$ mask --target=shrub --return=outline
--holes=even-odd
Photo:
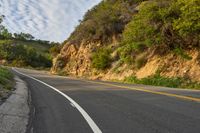
[[[54,57],[55,57],[59,54],[61,49],[61,45],[57,44],[55,44],[49,49],[49,53]]]
[[[69,39],[69,41],[79,42],[83,40],[96,41],[100,41],[104,43],[110,41],[112,36],[116,35],[123,32],[125,25],[131,20],[132,14],[131,10],[131,5],[132,5],[142,0],[105,0],[107,1],[103,1],[92,9],[87,12],[80,24],[75,30],[72,34]]]
[[[180,15],[179,13],[179,18],[174,20],[173,25],[174,29],[178,31],[179,35],[184,36],[189,36],[193,35],[191,36],[200,38],[200,1],[198,0],[176,0],[178,1],[174,3],[174,6],[179,9]]]
[[[0,67],[0,85],[2,85],[4,89],[8,89],[8,90],[12,89],[12,85],[14,84],[10,83],[12,79],[13,81],[13,74],[7,69]]]
[[[171,78],[163,77],[159,75],[154,75],[146,78],[138,79],[136,77],[132,76],[125,79],[125,82],[140,84],[150,85],[159,86],[173,87],[175,88],[180,87],[182,83],[182,79],[180,78]]]
[[[199,89],[200,89],[200,83],[198,82],[194,82],[189,79],[184,78],[180,77],[167,77],[161,76],[161,75],[157,73],[157,74],[150,76],[145,78],[139,79],[138,78],[134,76],[126,77],[124,80],[124,82],[137,84],[152,85],[157,86],[161,86],[177,88]]]
[[[119,48],[118,49],[119,54],[120,58],[121,61],[127,64],[129,64],[133,63],[134,60],[132,54],[134,51],[134,47],[132,47],[133,45],[128,44],[126,45],[125,45]]]
[[[110,66],[111,60],[110,54],[110,50],[105,48],[101,48],[103,49],[100,49],[94,53],[93,52],[92,59],[92,67],[97,69],[99,70],[103,70]]]
[[[128,56],[131,55],[131,52],[143,48],[143,50],[152,46],[157,47],[161,45],[166,46],[167,50],[172,50],[178,47],[179,48],[184,49],[193,46],[199,46],[200,34],[200,4],[199,0],[153,0],[151,1],[143,2],[139,7],[139,12],[133,17],[131,22],[127,25],[123,34],[122,47],[125,48],[130,47],[134,50],[129,50],[127,54]],[[183,56],[187,58],[184,54]]]

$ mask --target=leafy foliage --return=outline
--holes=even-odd
[[[51,67],[52,63],[52,61],[51,63],[52,58],[49,52],[53,52],[49,50],[51,46],[52,47],[57,47],[58,43],[41,40],[34,40],[34,38],[31,34],[25,33],[13,33],[15,34],[9,33],[9,31],[2,25],[1,24],[3,20],[3,16],[1,17],[0,18],[0,60],[6,60],[8,64],[6,65],[18,66],[22,66],[41,67]]]
[[[164,46],[171,50],[176,48],[185,49],[189,47],[193,47],[198,46],[199,48],[200,32],[200,4],[199,0],[155,0],[151,1],[143,2],[139,7],[139,12],[133,18],[131,22],[127,25],[123,35],[122,49],[127,49],[127,45],[129,49],[126,54],[129,56],[132,52],[141,49],[145,50],[147,48],[151,47]]]
[[[97,69],[99,70],[103,70],[110,66],[111,59],[110,54],[110,50],[105,48],[103,49],[104,48],[100,49],[94,53],[93,52],[92,61],[92,66]]]
[[[164,77],[159,74],[155,74],[155,75],[148,77],[140,79],[139,79],[134,76],[132,76],[125,78],[124,82],[138,84],[150,85],[159,86],[163,86],[177,88],[186,88],[199,89],[200,85],[200,83],[191,81],[191,80],[179,77],[174,77],[168,78],[170,77]]]
[[[50,47],[49,52],[53,57],[55,57],[60,53],[61,49],[61,45],[59,44],[54,44]]]
[[[23,66],[40,67],[51,67],[51,58],[46,56],[46,55],[40,53],[35,49],[31,47],[24,46],[24,45],[6,44],[1,44],[0,47],[0,58],[3,59],[7,60],[9,63],[15,66]]]
[[[13,74],[7,69],[0,67],[0,85],[1,85],[6,89],[10,90],[12,87],[12,83],[11,85],[10,81],[13,80]]]
[[[87,12],[84,18],[81,22],[80,24],[72,34],[70,38],[69,37],[69,41],[81,43],[79,42],[83,40],[96,41],[100,41],[104,43],[110,41],[112,36],[123,32],[124,28],[125,25],[130,21],[132,16],[133,10],[131,10],[132,5],[142,0],[105,0],[107,1],[103,1],[98,5],[92,9]]]
[[[189,35],[197,36],[199,39],[200,35],[200,1],[198,0],[179,0],[173,5],[177,8],[179,8],[179,13],[180,11],[179,18],[177,19],[175,19],[173,25],[174,29],[178,31],[179,35],[186,36],[191,36]]]

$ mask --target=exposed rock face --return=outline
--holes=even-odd
[[[186,60],[179,58],[181,57],[176,57],[172,55],[168,56],[163,62],[164,65],[165,63],[165,66],[162,74],[166,76],[173,77],[178,77],[176,76],[189,78],[196,81],[200,81],[200,51],[194,50],[190,50],[189,52],[188,50],[188,55],[189,55],[193,58],[190,60]]]
[[[150,48],[146,50],[140,58],[137,59],[141,61],[144,56],[145,60],[142,62],[139,67],[132,62],[135,65],[120,64],[120,60],[118,55],[118,51],[114,49],[110,55],[113,59],[111,65],[107,70],[101,71],[95,70],[92,66],[92,53],[101,47],[106,45],[112,48],[116,48],[120,47],[116,45],[122,37],[123,30],[126,26],[131,20],[133,15],[137,13],[143,5],[154,1],[146,1],[140,4],[140,2],[138,3],[131,4],[132,2],[123,0],[115,7],[126,7],[122,9],[126,11],[118,10],[114,11],[118,13],[113,16],[119,16],[118,23],[110,23],[110,25],[115,25],[109,27],[109,21],[102,22],[98,30],[96,20],[100,21],[105,19],[97,19],[94,14],[98,13],[97,7],[86,15],[86,18],[75,31],[64,46],[61,51],[59,55],[54,59],[53,64],[52,73],[61,72],[66,72],[66,73],[74,76],[85,77],[93,79],[114,80],[122,80],[126,77],[135,75],[138,78],[142,78],[150,76],[155,74],[159,71],[161,75],[168,77],[184,77],[189,78],[195,81],[200,81],[200,50],[190,50],[186,51],[188,55],[192,57],[192,60],[182,59],[184,58],[174,54],[173,52],[163,55],[166,51],[165,46],[159,48],[154,51]],[[104,16],[114,10],[106,12],[102,15],[102,11],[106,9],[104,7],[103,10],[99,10],[99,14],[97,16]],[[109,43],[103,41],[102,36],[106,35],[106,39],[110,41]],[[115,32],[111,32],[107,29],[114,29],[121,29]],[[140,56],[135,52],[134,54],[135,62],[137,62],[136,58]],[[117,3],[117,1],[110,1],[112,4],[108,6],[112,7],[112,5]],[[84,37],[86,31],[89,31],[89,35]],[[79,42],[78,44],[70,42],[75,40]],[[86,40],[91,37],[94,39],[88,39],[91,41],[83,41]],[[102,32],[102,28],[106,32]],[[92,42],[97,40],[100,42]],[[100,35],[95,33],[102,33]],[[114,8],[108,8],[113,10]],[[118,28],[122,26],[124,28]]]
[[[87,44],[81,43],[80,46],[79,46],[72,44],[66,44],[61,51],[61,53],[54,59],[53,64],[52,72],[54,72],[54,73],[62,69],[69,74],[79,76],[88,76],[92,74],[91,67],[91,54],[95,47],[97,47],[101,44],[95,43],[89,43]]]
[[[72,44],[66,44],[61,51],[61,53],[54,60],[52,71],[53,72],[55,73],[59,71],[63,71],[73,76],[86,77],[92,79],[115,80],[122,80],[126,77],[133,75],[134,75],[139,78],[142,78],[147,77],[153,75],[159,70],[161,70],[161,75],[169,77],[184,77],[189,78],[195,81],[200,81],[200,51],[196,50],[191,50],[187,52],[192,58],[191,60],[184,59],[181,57],[173,54],[173,53],[163,56],[154,55],[149,58],[146,64],[146,65],[139,69],[137,69],[133,66],[130,66],[125,64],[120,66],[116,68],[116,67],[119,62],[120,61],[117,61],[113,62],[110,68],[104,71],[98,71],[92,68],[91,65],[91,55],[94,50],[101,46],[101,44],[97,43],[82,43],[80,46]]]
[[[137,71],[136,75],[138,78],[142,78],[155,74],[159,69],[163,72],[160,73],[164,76],[169,77],[182,77],[189,78],[195,81],[200,81],[200,51],[196,50],[191,50],[187,52],[192,58],[191,60],[187,60],[173,54],[169,54],[163,57],[157,56],[155,56],[149,59],[146,65],[138,71]]]

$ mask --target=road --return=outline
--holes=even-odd
[[[45,72],[22,69],[18,69],[14,73],[26,82],[29,88],[30,88],[32,104],[32,113],[30,117],[29,128],[28,132],[39,133],[90,133],[94,132],[99,133],[103,132],[104,133],[200,133],[200,91],[185,90],[138,85],[132,85],[117,83],[98,81],[81,80],[70,78],[51,75]]]

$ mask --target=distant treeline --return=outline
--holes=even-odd
[[[45,53],[40,53],[34,48],[29,46],[23,45],[7,44],[5,43],[0,45],[0,60],[6,60],[8,65],[16,66],[21,67],[29,66],[32,67],[51,67],[51,58],[49,54]]]
[[[27,33],[10,33],[6,27],[2,25],[2,23],[4,16],[1,16],[0,19],[0,61],[2,64],[2,60],[5,65],[8,65],[22,67],[28,67],[26,66],[37,68],[50,68],[52,64],[52,57],[59,53],[59,43],[51,42],[44,40],[39,40],[34,38],[31,34]]]

